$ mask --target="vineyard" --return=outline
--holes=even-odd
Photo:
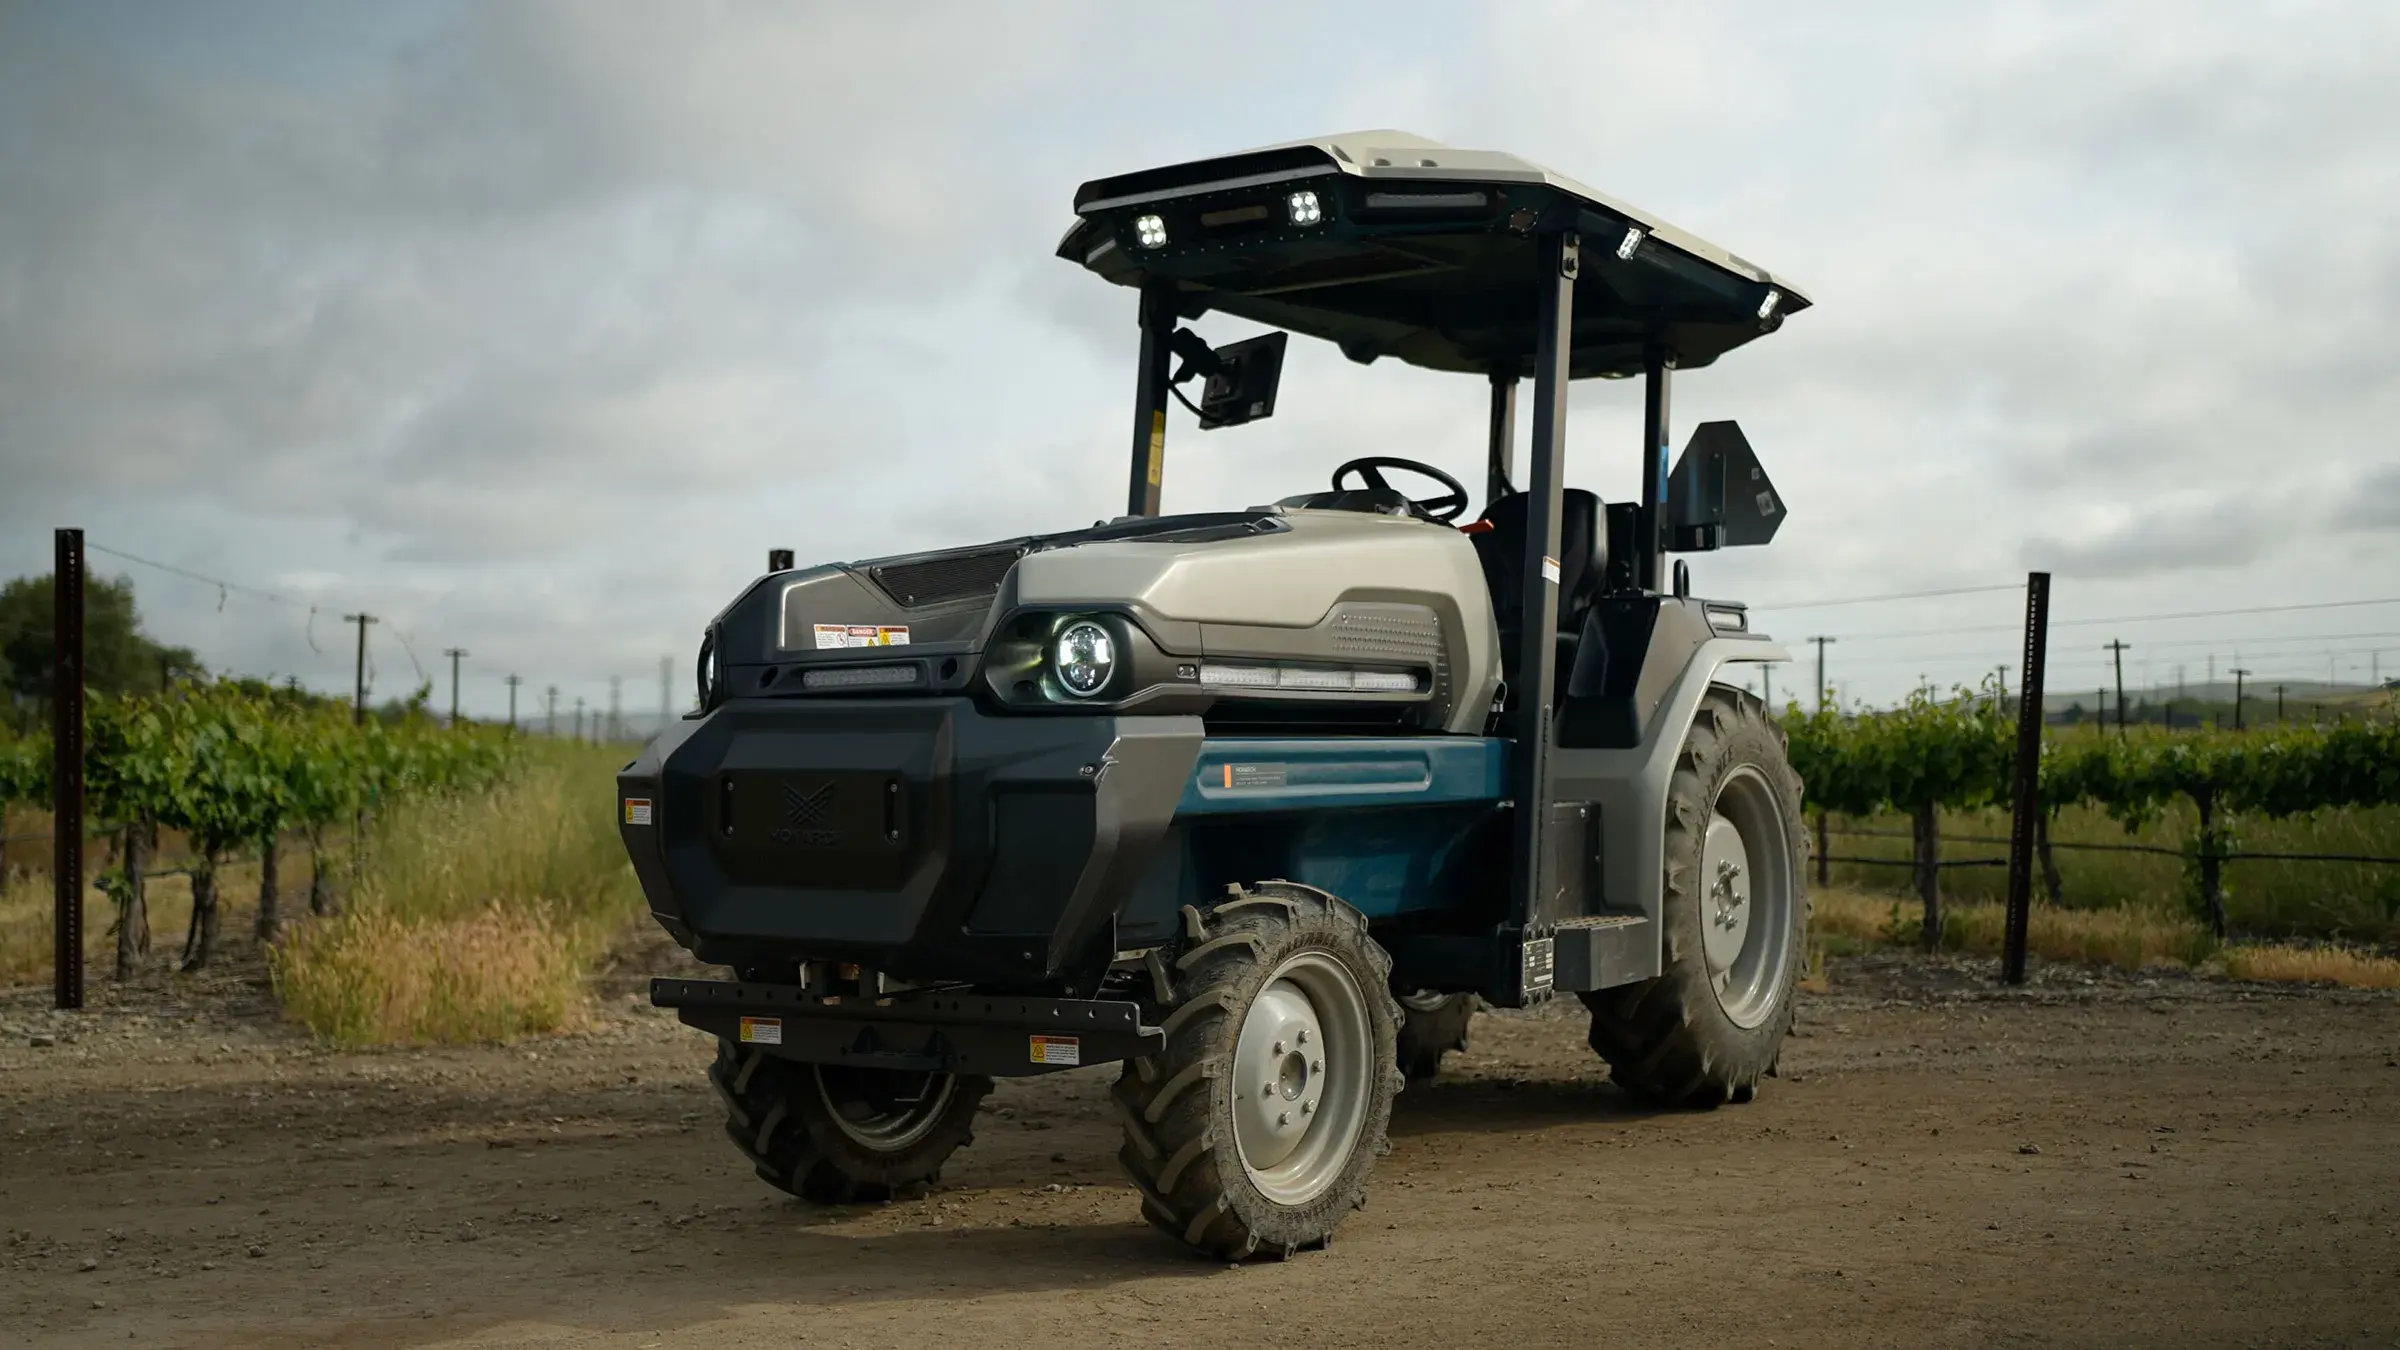
[[[2169,731],[2096,728],[2053,729],[2042,744],[2037,847],[2050,899],[2059,899],[2057,848],[2174,854],[2181,862],[2181,898],[2218,941],[2232,935],[2226,904],[2225,865],[2242,860],[2390,864],[2400,850],[2389,828],[2368,835],[2378,846],[2352,853],[2305,847],[2269,853],[2246,848],[2246,829],[2274,829],[2283,842],[2306,841],[2307,827],[2338,815],[2382,821],[2400,804],[2400,721],[2388,717],[2326,725],[2283,724],[2246,731]],[[1829,854],[1829,817],[1869,818],[1890,812],[1908,820],[1911,871],[1925,911],[1916,936],[1930,949],[1943,944],[1941,823],[1944,812],[1984,820],[2008,804],[2017,726],[2005,700],[1961,691],[1946,701],[1921,692],[1897,710],[1858,714],[1788,712],[1784,723],[1819,833],[1818,852]],[[2058,841],[2058,821],[2067,813],[2097,814],[2128,836],[2173,820],[2185,830],[2172,845]]]
[[[515,736],[500,728],[443,725],[417,701],[359,720],[348,705],[250,681],[227,680],[140,696],[93,696],[87,714],[85,773],[90,842],[108,855],[93,881],[91,928],[108,930],[120,982],[156,976],[163,958],[176,974],[205,972],[231,952],[237,969],[268,977],[289,1014],[326,1037],[350,1042],[485,1039],[556,1028],[574,1017],[586,971],[638,907],[610,824],[607,771],[622,757],[619,749]],[[0,889],[0,940],[22,949],[0,953],[22,975],[48,967],[47,898],[30,882]],[[46,808],[51,788],[51,743],[38,736],[0,742],[0,807]],[[182,945],[152,954],[151,929],[162,909],[183,921]],[[47,841],[17,836],[10,863],[48,856]],[[300,857],[308,877],[286,894],[277,858]],[[237,935],[221,931],[229,913],[246,921]]]

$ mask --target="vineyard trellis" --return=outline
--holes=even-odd
[[[114,902],[117,970],[128,976],[147,955],[149,937],[144,888],[159,830],[181,831],[189,840],[193,912],[180,961],[187,970],[207,965],[217,943],[219,869],[236,850],[256,847],[267,861],[285,833],[299,832],[310,852],[309,908],[320,915],[334,908],[327,836],[345,825],[355,826],[409,795],[476,788],[493,780],[508,767],[511,742],[503,731],[478,727],[443,728],[423,709],[421,697],[395,717],[354,722],[346,705],[246,680],[185,684],[157,696],[91,696],[86,719],[85,778],[94,836],[118,835],[117,863],[95,883]],[[51,791],[51,745],[44,735],[0,743],[0,804],[46,805]],[[277,875],[271,861],[262,866],[258,936],[271,942],[281,924]]]
[[[2153,734],[2077,731],[2045,736],[2039,761],[2043,825],[2069,804],[2095,807],[2130,832],[2156,820],[2177,800],[2190,803],[2198,825],[2179,850],[2142,845],[2070,845],[2041,840],[2040,848],[2095,847],[2178,854],[2185,859],[2188,900],[2218,938],[2227,937],[2223,864],[2244,858],[2308,861],[2394,862],[2364,855],[2253,852],[2241,850],[2237,826],[2242,818],[2282,819],[2333,808],[2400,805],[2400,721],[2386,717],[2332,724]],[[2005,802],[2015,721],[1995,688],[1976,693],[1962,688],[1945,700],[1920,690],[1897,710],[1854,714],[1788,709],[1784,722],[1810,810],[1856,817],[1888,809],[1910,814],[1917,886],[1926,908],[1921,938],[1930,949],[1941,942],[1939,812]],[[2006,865],[1976,858],[1964,865]]]

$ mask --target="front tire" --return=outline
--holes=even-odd
[[[1718,685],[1706,694],[1675,764],[1666,810],[1662,907],[1664,954],[1662,974],[1651,980],[1582,995],[1592,1014],[1589,1044],[1610,1064],[1612,1079],[1636,1099],[1652,1104],[1704,1107],[1751,1100],[1759,1078],[1772,1073],[1794,1015],[1796,978],[1803,964],[1808,918],[1800,780],[1789,764],[1784,735],[1756,698]]]
[[[1128,1060],[1112,1093],[1125,1123],[1120,1161],[1141,1192],[1146,1220],[1207,1256],[1234,1262],[1261,1251],[1280,1256],[1325,1244],[1348,1213],[1363,1206],[1373,1162],[1384,1149],[1393,1099],[1402,1086],[1395,1059],[1400,1010],[1388,991],[1390,959],[1368,934],[1364,916],[1329,894],[1290,882],[1268,882],[1229,893],[1209,909],[1186,906],[1183,949],[1173,962],[1152,961],[1153,994],[1167,1042],[1161,1054]]]
[[[934,1183],[951,1154],[971,1141],[974,1112],[993,1084],[988,1077],[793,1062],[720,1038],[718,1056],[708,1074],[727,1110],[726,1133],[768,1184],[817,1204],[882,1202],[905,1190]]]

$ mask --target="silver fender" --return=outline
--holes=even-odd
[[[1592,802],[1599,806],[1601,867],[1596,908],[1605,913],[1645,917],[1647,968],[1629,973],[1635,979],[1657,976],[1662,964],[1663,839],[1666,803],[1675,760],[1704,695],[1727,666],[1790,661],[1790,654],[1777,643],[1753,638],[1716,638],[1704,641],[1691,656],[1638,746],[1620,749],[1553,748],[1550,753],[1551,800]]]

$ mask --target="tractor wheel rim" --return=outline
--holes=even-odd
[[[848,1138],[874,1152],[899,1152],[923,1140],[937,1125],[955,1093],[958,1080],[951,1074],[908,1074],[876,1069],[865,1072],[897,1074],[890,1082],[862,1082],[851,1076],[860,1071],[817,1065],[811,1073],[832,1122]]]
[[[1772,789],[1757,768],[1744,765],[1721,782],[1702,844],[1698,883],[1705,961],[1713,990],[1726,1017],[1740,1027],[1754,1027],[1765,1021],[1785,996],[1792,958],[1795,883],[1783,810]]]
[[[1302,1205],[1327,1189],[1349,1164],[1363,1129],[1374,1068],[1368,1007],[1360,985],[1344,965],[1327,952],[1309,951],[1293,955],[1275,968],[1245,1013],[1236,1041],[1230,1088],[1236,1146],[1248,1179],[1269,1201],[1286,1206]]]

